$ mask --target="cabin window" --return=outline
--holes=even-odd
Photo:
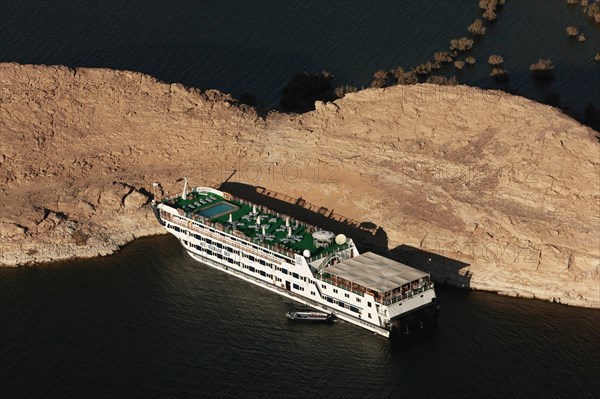
[[[328,297],[326,298],[328,302],[333,303],[333,299],[330,297]]]
[[[368,303],[368,307],[372,307],[372,305],[369,301]]]
[[[369,313],[368,312],[368,317],[371,318],[372,318],[371,314]]]
[[[293,283],[293,288],[297,290],[299,290],[300,287],[298,286],[300,285],[294,284]]]
[[[313,295],[314,297],[315,293],[314,291],[313,291],[311,291],[311,295]]]
[[[323,289],[326,289],[327,287],[326,288],[325,284],[323,284],[321,285]]]
[[[295,278],[299,278],[299,275],[298,274],[294,272],[293,274],[292,272],[292,276]]]
[[[345,293],[345,297],[348,298],[349,298],[349,294],[347,293]]]
[[[358,308],[354,307],[355,306],[350,306],[350,310],[353,312],[359,313],[357,312],[359,312]]]
[[[283,268],[281,268],[281,272],[286,275],[288,274],[288,273],[287,269]]]
[[[333,289],[334,294],[335,293],[338,293],[338,290],[337,289]]]
[[[361,299],[357,297],[356,300],[359,304],[361,301]]]

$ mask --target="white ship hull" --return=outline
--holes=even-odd
[[[204,264],[261,287],[319,311],[335,314],[337,318],[348,322],[383,336],[388,337],[395,326],[395,321],[407,314],[424,307],[432,306],[436,300],[432,284],[413,290],[400,298],[388,301],[377,300],[367,292],[346,289],[323,279],[318,279],[313,272],[318,260],[309,259],[299,254],[283,254],[187,218],[171,207],[160,204],[155,207],[157,216],[169,232],[178,238],[189,255],[194,259]],[[348,240],[348,245],[340,254],[348,260],[360,255],[352,240]]]

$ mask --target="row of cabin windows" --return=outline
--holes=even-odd
[[[287,275],[290,274],[295,278],[306,282],[308,278],[299,276],[296,272],[290,273],[286,270],[288,269],[278,267],[274,264],[268,262],[261,258],[258,258],[250,254],[246,254],[240,251],[240,250],[224,244],[218,241],[214,241],[209,238],[194,233],[190,233],[193,237],[199,240],[207,243],[207,245],[213,245],[220,249],[224,249],[236,255],[240,255],[245,258],[253,262],[257,262],[260,264],[282,272],[282,273]],[[180,232],[184,230],[176,226],[172,226],[175,230]],[[210,254],[214,254],[209,250],[207,248],[206,252]],[[203,249],[196,245],[195,248],[201,250]],[[223,259],[223,257],[217,255],[219,259]],[[231,261],[227,260],[231,263],[235,263],[232,259]]]
[[[324,296],[325,299],[329,302],[337,305],[342,308],[348,309],[353,312],[358,313],[360,314],[360,310],[356,307],[338,300],[328,296]]]
[[[219,253],[214,252],[208,249],[205,249],[198,245],[191,244],[190,242],[183,240],[188,245],[206,253],[208,255],[216,256],[218,259],[225,260],[229,263],[234,264],[236,263],[235,260],[229,257],[225,257]],[[243,264],[242,263],[242,267],[249,270],[254,273],[258,272],[262,276],[270,278],[274,276],[263,271],[258,271],[254,267]],[[301,277],[296,273],[290,273],[296,278],[304,281],[308,280],[304,277]],[[286,274],[288,274],[286,269],[280,268],[275,269],[280,269]],[[275,277],[276,281],[282,282],[282,279],[278,277]],[[305,289],[301,287],[296,289],[303,291]],[[294,284],[294,289],[298,285]]]
[[[296,272],[289,273],[286,268],[281,268],[269,263],[267,263],[261,259],[259,262],[259,264],[266,266],[281,272],[286,275],[291,275],[295,278],[306,282],[308,280],[306,277],[300,276]],[[194,245],[186,241],[187,244],[192,246],[199,250],[203,251],[210,255],[216,256],[220,259],[224,259],[231,264],[235,264],[236,262],[235,260],[229,257],[225,257],[220,254],[204,248],[198,245]],[[256,259],[250,255],[245,257],[250,258],[250,261]],[[227,247],[224,249],[228,249]]]
[[[356,302],[360,303],[361,301],[362,300],[358,297],[356,297]],[[344,293],[344,294],[346,298],[350,298],[350,295],[348,293]],[[328,289],[327,288],[325,284],[323,284],[320,286],[324,289]],[[334,288],[333,291],[333,292],[337,294],[338,293],[338,289]],[[370,304],[369,305],[370,307]]]
[[[197,239],[205,242],[209,245],[213,245],[220,249],[224,249],[229,252],[235,255],[240,255],[244,258],[248,259],[252,262],[256,262],[264,266],[277,269],[277,267],[273,264],[268,262],[261,258],[258,258],[250,254],[246,254],[237,249],[222,243],[218,241],[214,241],[209,238],[203,237],[197,234],[191,234]],[[196,248],[201,249],[197,245]]]
[[[223,237],[228,240],[239,242],[254,249],[262,252],[270,256],[274,256],[280,259],[285,261],[286,257],[274,252],[266,250],[262,247],[256,245],[228,235],[224,233],[214,229],[209,229],[213,234],[217,234]],[[172,228],[179,232],[188,231],[190,235],[194,236],[197,239],[201,240],[210,241],[209,239],[197,234],[189,232],[189,230],[183,229],[173,225]],[[204,229],[207,229],[207,227],[199,224],[196,222],[192,222],[197,226]],[[175,215],[174,216],[175,218],[187,223],[187,220],[184,219]]]

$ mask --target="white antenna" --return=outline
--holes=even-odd
[[[232,223],[232,214],[229,214],[229,221],[228,219],[229,223]]]
[[[262,232],[263,236],[266,235],[266,227],[264,226],[262,226]]]
[[[256,205],[253,205],[252,208],[252,213],[255,214],[257,213],[256,209]]]
[[[187,187],[188,179],[186,178],[184,178],[184,185],[182,193],[182,199],[185,199],[187,195]]]
[[[288,237],[291,237],[292,233],[291,227],[288,226]]]
[[[257,225],[260,225],[261,224],[261,220],[260,216],[258,216],[256,221]]]
[[[286,217],[286,227],[289,227],[290,226],[289,221],[289,217]]]

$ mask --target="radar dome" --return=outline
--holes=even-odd
[[[337,245],[341,245],[345,243],[346,243],[347,238],[346,237],[344,234],[338,234],[335,238],[335,242]]]
[[[305,249],[303,252],[303,256],[307,258],[310,257],[311,253],[309,249]]]

